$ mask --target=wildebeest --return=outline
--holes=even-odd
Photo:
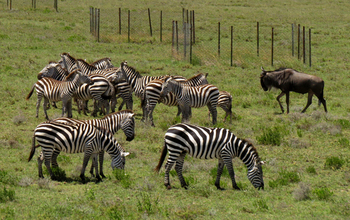
[[[289,92],[292,91],[303,94],[308,93],[308,101],[306,106],[302,111],[303,114],[310,105],[311,105],[312,101],[312,96],[315,94],[319,100],[319,106],[322,102],[325,112],[327,112],[326,103],[324,97],[324,81],[320,78],[316,76],[303,73],[297,71],[293,69],[287,68],[282,68],[272,71],[265,71],[261,66],[262,72],[260,78],[261,85],[265,92],[273,87],[280,89],[282,92],[277,96],[277,100],[283,113],[285,112],[279,98],[286,94],[287,112],[288,115],[289,111]]]

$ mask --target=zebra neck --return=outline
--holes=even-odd
[[[234,137],[233,144],[232,148],[233,146],[234,155],[242,160],[242,161],[246,166],[248,169],[248,170],[252,168],[254,165],[254,161],[256,161],[257,156],[256,151],[252,144],[248,142],[245,140],[238,138],[235,135]]]
[[[184,86],[180,83],[176,81],[172,81],[168,83],[171,83],[172,88],[172,92],[177,96],[180,96],[183,92],[183,90]]]

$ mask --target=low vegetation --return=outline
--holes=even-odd
[[[350,31],[348,27],[350,2],[344,1],[307,0],[303,1],[207,1],[133,1],[132,5],[127,1],[58,1],[58,13],[49,2],[37,2],[37,8],[32,10],[30,1],[14,0],[11,12],[4,1],[0,1],[0,98],[0,219],[150,219],[227,219],[233,216],[237,219],[347,219],[350,213],[350,169],[349,156],[350,114],[349,77],[350,64],[348,47]],[[27,163],[35,126],[46,120],[40,107],[39,118],[35,117],[36,97],[26,101],[26,96],[37,79],[37,73],[50,61],[58,61],[62,52],[68,52],[75,57],[85,59],[89,62],[108,56],[116,67],[125,60],[143,75],[181,75],[188,78],[200,72],[209,73],[208,81],[222,90],[230,92],[233,97],[233,123],[223,122],[225,112],[218,108],[218,120],[217,127],[230,129],[234,134],[253,143],[265,164],[263,167],[265,190],[256,190],[247,178],[247,170],[241,160],[234,158],[233,163],[237,184],[242,190],[234,191],[226,168],[221,178],[221,184],[226,190],[218,191],[214,185],[218,160],[200,160],[189,157],[185,159],[183,175],[189,186],[187,190],[183,189],[174,170],[169,173],[173,189],[167,191],[164,185],[164,167],[159,173],[154,172],[160,156],[166,130],[173,124],[180,122],[181,117],[176,117],[177,108],[158,104],[153,114],[156,127],[140,122],[142,115],[139,98],[134,97],[134,111],[136,115],[136,135],[134,141],[126,142],[124,133],[118,132],[115,136],[122,146],[131,154],[126,159],[125,171],[112,170],[109,155],[105,156],[104,174],[108,177],[97,185],[86,169],[87,182],[83,184],[79,176],[83,160],[83,154],[60,154],[58,158],[59,169],[55,171],[60,181],[51,181],[43,165],[45,179],[39,179],[36,159],[39,155],[39,148],[31,161]],[[280,91],[274,90],[264,92],[260,85],[261,65],[267,70],[288,67],[320,77],[325,81],[324,95],[327,102],[328,114],[318,105],[316,97],[305,113],[300,113],[306,104],[306,95],[291,93],[290,114],[282,114],[276,98]],[[179,54],[172,56],[171,41],[171,20],[182,21],[182,8],[196,11],[196,46],[192,64],[183,60]],[[290,40],[281,40],[283,33],[277,30],[286,29],[289,37],[292,22],[312,29],[312,67],[291,55]],[[101,34],[99,43],[89,32],[89,5],[101,9]],[[209,127],[213,126],[208,117],[208,108],[192,109],[191,123]],[[145,29],[133,28],[130,44],[127,35],[127,10],[139,15],[138,23],[145,22]],[[231,24],[234,28],[235,49],[233,67],[228,60]],[[275,59],[273,67],[270,60],[271,26],[276,29]],[[217,26],[220,20],[222,28],[222,57],[217,57]],[[256,24],[258,20],[261,28],[261,53],[256,57]],[[161,43],[158,37],[159,13],[161,9],[164,17],[164,37]],[[60,117],[62,104],[58,102],[58,108],[48,109],[49,118]],[[151,8],[153,23],[153,37],[149,36],[147,8]],[[122,36],[118,32],[118,7],[122,7]],[[79,115],[73,104],[73,118],[91,120],[92,116]],[[290,53],[282,55],[282,48]],[[147,19],[140,19],[144,12]],[[285,96],[281,100],[285,108]]]

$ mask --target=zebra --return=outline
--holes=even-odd
[[[111,62],[111,58],[105,57],[107,58],[104,58],[97,60],[92,63],[89,64],[93,66],[94,66],[98,69],[102,69],[113,68],[114,66]]]
[[[230,123],[232,123],[232,96],[229,92],[225,91],[219,91],[218,106],[218,107],[222,108],[225,112],[226,113],[223,122],[226,122],[227,117],[230,116]],[[210,110],[208,114],[210,121]]]
[[[81,74],[79,70],[75,70],[70,74],[66,77],[67,81],[60,81],[50,78],[45,77],[39,80],[33,85],[31,90],[27,96],[25,100],[29,100],[35,88],[37,92],[36,117],[38,117],[40,103],[43,96],[44,98],[44,102],[43,107],[46,119],[49,120],[46,110],[49,101],[62,101],[63,103],[62,112],[62,116],[67,112],[68,117],[72,117],[72,108],[71,101],[73,94],[78,88],[78,87],[84,83],[91,84],[92,82],[90,77]],[[74,79],[71,81],[67,80]]]
[[[163,79],[153,80],[148,83],[145,88],[141,107],[142,105],[145,120],[147,121],[148,117],[151,122],[151,126],[154,126],[153,117],[153,112],[156,105],[159,102],[169,106],[178,106],[178,104],[176,100],[176,96],[172,93],[168,93],[164,98],[160,100],[160,94],[162,87],[162,85],[167,78],[169,78],[169,76]],[[206,74],[200,73],[190,78],[185,81],[181,81],[184,85],[195,86],[206,84],[208,84],[207,78],[208,74]],[[178,117],[181,113],[180,109],[178,107],[178,111],[177,115]]]
[[[62,117],[51,121],[62,123],[68,123],[77,125],[80,124],[89,124],[94,126],[99,129],[103,129],[109,131],[113,136],[120,128],[124,132],[127,141],[133,141],[135,134],[135,127],[134,112],[130,110],[123,110],[107,115],[101,119],[83,120],[79,120],[75,119]],[[51,164],[54,167],[58,167],[57,158],[60,153],[60,149],[55,149],[52,155]],[[104,151],[100,151],[99,154],[100,171],[99,174],[104,178],[106,177],[103,173],[103,165]],[[38,158],[38,162],[39,176],[43,176],[42,171],[43,156],[41,153]],[[93,176],[94,161],[93,161],[90,172]]]
[[[119,111],[120,110],[122,109],[124,104],[126,103],[126,108],[132,110],[133,108],[132,90],[131,89],[123,74],[117,74],[120,73],[120,67],[118,68],[113,68],[105,69],[101,70],[81,59],[77,59],[76,62],[78,66],[82,71],[83,73],[87,75],[94,74],[99,74],[103,75],[114,85],[118,95],[120,97],[124,100],[123,101],[119,107]],[[110,105],[114,106],[113,104]]]
[[[60,65],[66,69],[70,73],[75,70],[79,68],[78,67],[76,63],[76,59],[73,57],[68,53],[63,53],[59,56],[61,56],[61,58],[59,62]]]
[[[60,81],[66,80],[65,79],[69,74],[67,70],[62,67],[59,63],[53,62],[49,62],[49,64],[44,67],[39,73],[37,77],[38,79],[39,80],[45,77],[49,77]]]
[[[180,82],[178,82],[171,77],[169,77],[162,85],[162,89],[160,95],[161,100],[171,91],[175,96],[182,114],[182,122],[188,122],[191,117],[191,107],[198,108],[208,105],[207,106],[212,115],[212,123],[215,125],[217,122],[217,110],[216,108],[218,103],[219,91],[217,87],[213,85],[209,84],[202,85],[196,86],[191,86],[185,85]]]
[[[120,70],[119,74],[120,72],[126,79],[126,81],[130,86],[136,97],[140,98],[142,103],[142,99],[144,92],[144,90],[146,86],[150,81],[163,78],[166,76],[143,76],[137,71],[132,67],[127,65],[127,61],[121,63]],[[184,81],[187,79],[181,76],[172,76],[179,81]],[[141,119],[144,120],[144,118]]]
[[[76,124],[53,122],[45,122],[38,125],[34,131],[34,135],[32,139],[32,146],[28,161],[29,162],[32,158],[35,152],[36,146],[41,146],[44,160],[45,160],[45,164],[52,180],[57,179],[52,172],[50,165],[50,161],[55,150],[65,151],[67,153],[80,153],[84,152],[84,156],[83,165],[80,176],[83,182],[85,182],[85,171],[88,161],[93,154],[93,156],[102,151],[106,151],[112,158],[112,169],[117,168],[124,169],[125,162],[125,158],[129,153],[124,151],[123,149],[110,132],[102,129],[98,129],[92,125],[88,124]],[[97,182],[101,181],[101,178],[98,173],[97,165],[97,161],[95,161],[95,167]],[[35,140],[37,140],[39,144],[35,146]]]
[[[165,166],[165,174],[164,185],[169,189],[171,189],[169,178],[169,172],[176,161],[175,169],[178,175],[182,187],[187,188],[187,184],[183,178],[182,171],[184,160],[187,153],[195,158],[204,159],[210,159],[217,158],[218,162],[217,175],[215,185],[218,189],[223,190],[220,186],[220,178],[225,164],[231,178],[233,188],[239,190],[240,190],[235,181],[235,175],[232,164],[232,160],[235,156],[241,159],[248,169],[248,178],[254,187],[260,189],[264,189],[263,173],[261,165],[265,164],[260,159],[258,153],[255,147],[248,141],[237,137],[227,129],[221,128],[210,128],[181,123],[172,126],[168,129],[165,135],[163,148],[158,165],[154,170],[158,173],[162,165],[168,152],[170,153]]]
[[[78,106],[78,110],[80,114],[80,105],[79,105],[77,100],[82,100],[80,101],[84,104],[82,108],[84,112],[84,114],[86,114],[85,112],[86,108],[85,107],[86,101],[91,100],[89,99],[94,99],[94,109],[92,115],[92,116],[96,117],[97,116],[97,112],[101,104],[101,108],[106,107],[106,112],[103,113],[108,115],[109,111],[109,101],[107,100],[111,100],[113,104],[115,101],[115,89],[113,85],[102,75],[92,74],[90,77],[93,83],[92,85],[83,84],[83,85],[79,87],[73,95],[73,96],[76,100]],[[114,112],[114,108],[112,108],[112,112]]]

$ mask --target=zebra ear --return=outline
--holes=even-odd
[[[129,155],[131,153],[127,152],[121,152],[121,156],[124,156],[125,157]]]
[[[259,164],[261,165],[263,165],[267,162],[265,161],[260,161]]]

